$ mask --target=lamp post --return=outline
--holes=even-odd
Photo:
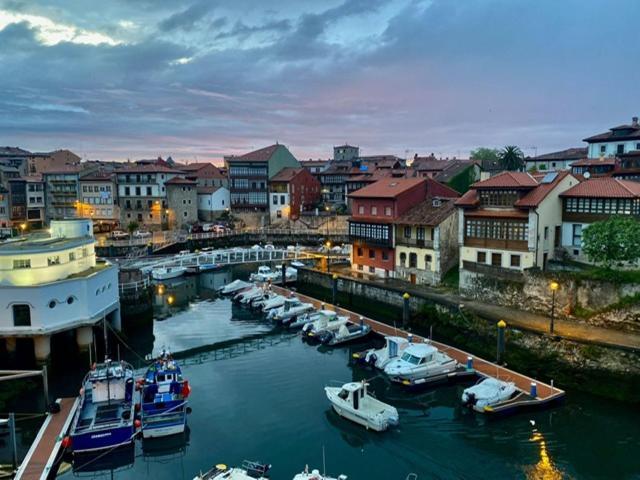
[[[327,249],[327,272],[330,273],[330,263],[331,245],[331,241],[327,241],[325,245]]]
[[[552,305],[551,309],[550,330],[550,334],[554,335],[554,330],[555,308],[555,300],[556,292],[559,288],[559,283],[555,281],[552,281],[549,286],[550,289],[552,293]]]
[[[25,233],[25,231],[27,227],[26,223],[21,223],[20,226],[21,231],[21,235],[24,235]]]

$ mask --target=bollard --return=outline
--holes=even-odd
[[[284,261],[282,264],[282,286],[285,287],[286,287],[286,264]]]
[[[364,318],[365,317],[361,316],[359,318],[360,327],[363,328],[364,326]]]
[[[338,276],[337,274],[333,274],[332,279],[332,301],[333,305],[337,305],[337,301],[338,281]]]
[[[408,333],[407,338],[408,343],[412,343],[413,341],[413,335]]]
[[[472,370],[473,368],[473,358],[470,356],[468,356],[467,359],[466,367],[468,370]]]
[[[497,324],[498,331],[497,340],[497,350],[496,363],[501,364],[503,355],[505,351],[505,336],[506,322],[500,320]]]
[[[408,293],[404,293],[402,299],[403,297],[403,328],[406,329],[408,325],[409,321],[409,302],[410,296]]]
[[[537,398],[537,386],[536,382],[531,382],[530,391],[530,393],[531,397],[536,398]]]

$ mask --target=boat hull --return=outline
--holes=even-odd
[[[162,425],[150,427],[148,426],[142,429],[142,434],[144,439],[152,438],[156,438],[163,437],[180,434],[184,433],[186,429],[186,421],[176,424],[170,424],[162,426]]]
[[[107,449],[125,445],[133,442],[135,431],[133,424],[127,425],[107,430],[96,430],[79,433],[71,433],[72,449],[74,453],[88,452]]]
[[[338,406],[332,403],[333,410],[340,416],[360,425],[372,430],[379,432],[385,431],[389,427],[386,425],[380,425],[370,422],[365,418],[359,415],[352,411]]]

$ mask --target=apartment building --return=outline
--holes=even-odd
[[[120,223],[120,209],[117,200],[117,190],[115,174],[107,173],[96,173],[80,178],[80,193],[79,216],[83,218],[90,218],[93,222],[93,227],[95,232],[105,232],[110,231],[118,227]]]
[[[321,196],[321,187],[319,182],[309,171],[302,167],[298,168],[285,167],[272,178],[269,183],[269,204],[271,221],[274,222],[281,219],[286,220],[294,220],[299,218],[301,212],[310,209],[319,203]]]

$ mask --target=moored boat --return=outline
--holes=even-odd
[[[196,274],[208,271],[217,270],[223,266],[212,262],[210,263],[200,263],[195,265],[191,265],[186,267],[186,273],[191,274]]]
[[[242,290],[237,293],[233,296],[233,301],[237,303],[243,303],[243,301],[246,297],[255,295],[262,292],[262,289],[260,287],[253,285],[252,287]]]
[[[396,408],[380,401],[368,394],[367,389],[368,384],[365,381],[345,383],[342,387],[325,387],[325,393],[335,412],[339,415],[365,427],[377,431],[385,431],[391,426],[396,426],[399,422],[399,416]]]
[[[319,335],[323,332],[336,330],[348,323],[348,317],[344,316],[338,316],[335,311],[327,310],[320,310],[318,313],[318,317],[316,320],[306,324],[302,327],[301,336],[309,341],[319,341],[320,339]]]
[[[385,366],[384,371],[392,381],[399,382],[412,381],[445,375],[456,371],[458,365],[457,361],[437,349],[432,345],[426,343],[414,344],[413,343],[405,348],[401,356],[391,361]]]
[[[278,323],[287,321],[314,309],[313,304],[302,302],[299,298],[292,296],[293,297],[286,298],[282,306],[269,312],[266,318]]]
[[[221,295],[228,295],[235,294],[241,291],[249,288],[254,286],[254,284],[241,280],[237,279],[219,288],[218,290]]]
[[[186,273],[186,267],[178,266],[174,266],[172,267],[160,267],[152,269],[151,274],[153,279],[158,280],[165,280],[180,277]]]
[[[410,344],[410,340],[406,338],[397,336],[385,336],[385,345],[379,349],[370,349],[363,352],[354,353],[353,358],[360,362],[374,367],[383,370],[389,362],[399,357]]]
[[[493,406],[501,402],[508,400],[514,396],[517,392],[514,382],[504,381],[491,377],[487,377],[478,382],[477,384],[464,390],[461,399],[463,404],[467,407],[479,412],[484,412],[485,408]]]
[[[267,313],[274,309],[279,308],[283,306],[286,299],[286,297],[282,295],[271,292],[270,291],[269,298],[265,299],[260,308],[261,308],[262,312]]]
[[[334,477],[328,476],[324,474],[321,474],[319,470],[315,469],[309,470],[308,466],[306,466],[304,471],[294,476],[292,480],[347,480],[348,477],[345,475],[339,475],[338,477]]]
[[[208,471],[195,476],[193,480],[269,480],[268,472],[272,465],[269,465],[245,460],[241,467],[229,467],[224,464],[217,464]]]
[[[350,342],[366,337],[371,331],[371,327],[363,322],[362,321],[358,324],[352,324],[348,323],[340,326],[338,329],[330,330],[326,330],[319,335],[320,342],[325,345],[334,346]]]

